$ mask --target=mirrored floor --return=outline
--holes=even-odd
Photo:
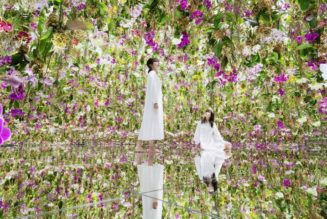
[[[1,217],[28,218],[143,218],[169,218],[237,218],[241,216],[262,215],[269,218],[285,216],[285,209],[296,218],[307,214],[309,207],[319,214],[324,210],[319,208],[321,199],[321,191],[324,187],[327,175],[325,170],[326,160],[318,156],[313,156],[306,152],[298,149],[294,150],[286,150],[234,148],[232,157],[224,161],[214,176],[217,182],[216,190],[212,179],[203,180],[196,166],[195,157],[201,158],[201,151],[186,140],[182,141],[170,141],[157,144],[154,165],[147,165],[145,154],[142,164],[136,165],[134,152],[135,144],[132,140],[113,140],[105,142],[82,142],[71,144],[26,145],[0,148],[0,172],[2,176],[0,184]],[[210,163],[210,157],[205,157],[204,162]],[[211,168],[206,163],[205,170]],[[213,169],[217,163],[213,162]]]

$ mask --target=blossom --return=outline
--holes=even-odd
[[[185,47],[190,43],[189,36],[184,30],[182,33],[182,37],[181,41],[178,45],[178,48],[183,48]]]
[[[11,134],[11,132],[9,128],[5,127],[5,122],[2,116],[2,106],[0,103],[0,145],[1,145],[5,142],[9,140],[10,140]]]
[[[25,114],[23,110],[18,108],[15,108],[11,109],[10,113],[12,117],[21,117],[25,115],[23,114]]]
[[[195,19],[195,24],[197,25],[201,23],[203,18],[203,13],[199,10],[194,10],[196,11],[192,12],[190,16],[191,20]]]
[[[149,31],[145,33],[144,38],[146,42],[146,44],[150,46],[154,51],[157,51],[159,48],[158,44],[154,41],[155,34],[154,31]]]
[[[318,100],[319,105],[319,109],[318,111],[319,113],[327,115],[327,97],[324,97],[324,98],[319,101]]]
[[[17,36],[17,39],[19,39],[23,41],[27,41],[25,42],[28,43],[32,40],[32,38],[29,33],[28,33],[25,31],[20,31]]]
[[[182,11],[186,10],[189,5],[188,6],[188,1],[186,0],[177,0],[177,3],[179,3],[181,10],[184,10]]]
[[[21,85],[17,88],[19,89],[16,89],[12,90],[12,91],[9,96],[10,100],[23,100],[25,97],[25,91],[22,85]]]
[[[302,36],[297,36],[296,39],[297,43],[300,44],[302,43],[302,38],[303,40]]]
[[[284,124],[281,120],[278,120],[277,123],[278,128],[281,129],[285,129],[286,128]]]
[[[211,0],[203,0],[203,3],[208,10],[212,7],[212,5]]]
[[[278,91],[278,92],[280,96],[284,96],[285,92],[284,89],[280,88]]]
[[[309,32],[305,34],[305,40],[309,43],[313,43],[314,41],[318,39],[319,35],[317,32]]]
[[[13,29],[12,23],[11,25],[9,22],[3,21],[0,20],[0,32],[4,31],[7,32],[11,32]]]
[[[11,64],[12,60],[12,57],[10,56],[2,56],[4,57],[0,57],[0,67],[4,65],[8,65]]]
[[[282,73],[274,77],[274,81],[277,83],[283,83],[287,81],[288,80],[288,76],[283,72]]]
[[[76,8],[77,8],[78,11],[81,11],[85,9],[86,8],[86,4],[85,3],[82,3],[78,4]]]
[[[132,9],[131,13],[133,18],[136,18],[140,16],[142,12],[143,6],[140,4],[137,5],[132,8]]]
[[[264,182],[266,181],[265,177],[263,175],[259,175],[258,178],[259,181]]]
[[[214,67],[217,72],[220,68],[220,65],[218,61],[220,61],[216,58],[218,57],[212,56],[214,57],[209,57],[207,60],[208,65]]]
[[[243,16],[246,17],[250,17],[253,13],[251,10],[247,9],[245,11],[244,9]]]
[[[286,187],[286,188],[291,186],[291,180],[287,178],[283,180],[283,186]]]

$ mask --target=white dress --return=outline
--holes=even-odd
[[[224,150],[225,143],[229,143],[223,139],[215,123],[212,128],[209,123],[203,123],[202,124],[200,120],[197,125],[193,140],[196,144],[200,144],[202,150],[200,156],[196,156],[194,159],[195,164],[198,175],[201,180],[205,177],[211,177],[214,172],[217,178],[218,177],[220,170],[225,159],[228,159],[229,157]]]
[[[155,71],[150,71],[148,74],[146,90],[145,104],[143,112],[143,117],[141,127],[139,133],[138,140],[160,140],[164,139],[164,133],[163,114],[162,91],[162,84],[158,76]],[[158,109],[154,109],[154,103],[158,103]]]
[[[138,175],[140,183],[140,189],[142,194],[143,192],[142,199],[142,205],[143,209],[142,214],[142,219],[162,219],[162,214],[163,204],[161,200],[163,199],[163,169],[164,169],[163,165],[157,164],[150,166],[146,164],[142,164],[137,166]],[[158,204],[156,209],[152,208],[153,201],[157,201]]]

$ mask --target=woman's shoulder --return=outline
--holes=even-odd
[[[153,70],[151,70],[148,74],[149,77],[155,77],[156,76],[156,72]]]

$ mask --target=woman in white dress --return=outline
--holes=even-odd
[[[159,60],[155,58],[151,58],[147,61],[147,65],[149,69],[147,80],[146,91],[145,104],[143,113],[143,117],[141,126],[136,147],[136,163],[140,165],[141,159],[141,153],[145,153],[142,146],[142,141],[149,141],[148,158],[148,162],[151,166],[154,158],[155,150],[154,141],[164,139],[163,111],[162,92],[162,84],[157,72],[159,65]]]
[[[202,150],[200,156],[195,157],[195,163],[197,172],[201,180],[203,180],[207,185],[210,193],[217,190],[217,178],[219,174],[220,170],[225,159],[228,159],[231,155],[231,144],[223,139],[214,121],[214,114],[211,110],[207,110],[204,114],[201,120],[197,122],[197,125],[193,140],[195,144],[199,144]]]
[[[140,188],[142,195],[142,209],[143,207],[142,219],[162,219],[162,214],[163,204],[161,200],[163,199],[163,181],[164,179],[163,174],[164,166],[160,164],[155,164],[150,166],[144,163],[137,166],[138,175],[140,183]]]

